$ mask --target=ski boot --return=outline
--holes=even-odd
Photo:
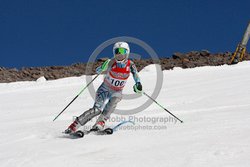
[[[91,132],[93,132],[97,135],[106,135],[113,134],[113,129],[109,128],[106,128],[105,130],[105,121],[100,121],[96,122],[96,123],[92,128],[90,131]]]
[[[71,134],[76,132],[77,130],[81,125],[77,120],[77,118],[65,131],[64,133],[67,134]]]
[[[100,131],[104,130],[105,124],[105,122],[103,121],[97,121],[93,127],[92,127],[91,131]]]

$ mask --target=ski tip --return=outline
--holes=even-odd
[[[77,134],[75,135],[81,138],[84,137],[84,132],[80,131],[74,132]]]
[[[72,133],[68,133],[64,131],[62,133],[70,137],[71,138],[75,138],[73,139],[79,138],[83,138],[85,134],[84,133],[84,132],[79,130],[79,131],[74,132]]]
[[[109,135],[112,134],[113,134],[113,129],[109,128],[108,128],[103,131],[107,132],[105,133]]]

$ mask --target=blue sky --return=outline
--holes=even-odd
[[[241,39],[243,35],[247,25],[250,20],[250,0],[220,0],[211,0],[207,1],[197,0],[182,1],[178,0],[136,0],[113,0],[115,1],[107,0],[104,1],[98,0],[0,0],[0,66],[5,67],[29,67],[59,65],[68,65],[79,62],[86,62],[91,54],[97,46],[108,39],[120,36],[130,36],[143,40],[153,48],[161,58],[170,56],[175,52],[188,52],[194,50],[199,50],[206,49],[212,52],[217,52],[234,51],[236,46]],[[143,50],[138,47],[131,45],[131,50],[136,53],[140,54],[147,59],[148,55]],[[103,51],[99,57],[112,57],[112,49],[111,46]]]

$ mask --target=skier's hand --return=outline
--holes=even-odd
[[[142,86],[140,82],[138,82],[133,86],[134,92],[138,93],[142,93]]]
[[[101,66],[97,67],[96,72],[98,74],[100,74],[108,69],[108,65],[110,61],[110,59],[107,59]]]

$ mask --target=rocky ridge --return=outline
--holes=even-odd
[[[52,80],[62,78],[74,76],[80,76],[85,74],[90,75],[95,74],[95,68],[103,63],[107,58],[97,59],[96,63],[91,64],[94,66],[89,70],[87,70],[87,63],[79,63],[73,64],[69,66],[59,66],[37,67],[30,67],[19,69],[13,68],[9,69],[9,68],[0,67],[0,83],[6,83],[20,81],[34,81],[43,76],[48,80]],[[188,68],[193,68],[203,66],[217,66],[227,64],[229,64],[230,60],[233,54],[229,52],[223,53],[217,53],[213,54],[206,50],[200,51],[193,51],[186,53],[181,53],[177,52],[172,55],[172,57],[165,57],[160,58],[160,61],[156,61],[151,59],[133,60],[135,63],[139,71],[144,67],[150,64],[157,63],[161,64],[162,70],[170,70],[175,67]],[[245,56],[244,60],[250,60],[250,55],[248,52]]]

